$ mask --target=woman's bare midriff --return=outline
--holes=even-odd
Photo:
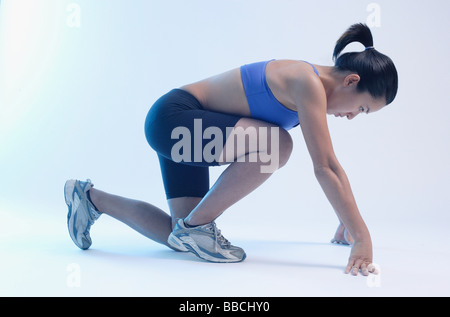
[[[244,116],[250,116],[250,112],[243,86],[240,73],[240,67],[206,79],[198,82],[180,87],[180,89],[186,90],[197,98],[204,107],[207,110]]]

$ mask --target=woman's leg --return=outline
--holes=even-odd
[[[166,241],[172,230],[177,218],[185,218],[186,223],[193,226],[211,222],[232,205],[250,193],[270,177],[272,173],[261,173],[261,167],[268,164],[260,160],[260,155],[257,155],[257,159],[254,163],[249,159],[252,154],[247,143],[244,149],[229,149],[226,143],[224,152],[233,150],[233,159],[241,158],[244,162],[233,162],[222,174],[214,185],[203,198],[197,197],[180,197],[168,199],[171,216],[157,207],[145,202],[122,197],[104,192],[95,188],[90,188],[90,197],[92,202],[100,212],[107,214],[124,223],[150,239],[170,247]],[[287,161],[292,150],[292,141],[288,133],[284,129],[279,129],[278,152],[270,155],[278,155],[279,167],[283,166]],[[250,126],[256,128],[263,127],[270,128],[275,126],[256,120],[245,118],[238,121],[233,132],[228,139],[232,137],[240,138]],[[269,152],[273,150],[268,142],[266,147],[260,145],[257,153]]]
[[[167,246],[167,239],[172,229],[172,221],[170,216],[159,208],[148,203],[111,194],[105,192],[92,187],[89,192],[91,201],[100,212],[108,215],[126,224],[145,236],[157,242]]]
[[[92,187],[89,191],[91,201],[100,212],[108,215],[124,223],[145,236],[157,242],[170,247],[167,243],[168,236],[171,233],[177,218],[184,218],[192,211],[202,198],[196,197],[181,197],[168,200],[169,205],[172,217],[165,212],[157,207],[145,202],[131,199],[107,193]]]
[[[201,225],[211,222],[219,216],[229,207],[250,193],[269,178],[276,169],[271,172],[262,172],[264,166],[267,166],[267,162],[262,161],[262,154],[270,153],[271,156],[277,156],[278,163],[277,169],[286,164],[292,151],[292,140],[288,132],[271,124],[257,120],[246,118],[242,118],[238,122],[229,137],[225,145],[224,150],[223,157],[227,156],[227,151],[232,151],[234,162],[224,171],[214,185],[200,202],[185,219],[185,223],[191,226]],[[231,140],[246,138],[252,130],[258,135],[258,144],[256,156],[249,147],[249,142],[247,142],[244,148],[235,147],[235,142]],[[260,132],[265,129],[267,133],[269,142],[259,143],[261,137]],[[276,128],[277,133],[272,134],[271,128]],[[272,147],[273,141],[277,142],[277,148]],[[278,140],[273,140],[270,138],[276,138],[278,134]],[[251,158],[256,159],[253,163]],[[236,161],[240,157],[240,161]]]
[[[189,214],[198,204],[202,199],[201,197],[179,197],[177,198],[167,199],[172,218],[172,228],[175,226],[177,219],[182,219],[186,218]]]

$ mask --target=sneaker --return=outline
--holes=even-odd
[[[214,222],[196,227],[187,227],[182,219],[179,219],[168,239],[168,244],[178,251],[188,251],[193,253],[203,259],[212,262],[222,262],[220,263],[238,262],[243,261],[246,257],[244,250],[238,247],[231,245],[231,243],[221,235]]]
[[[68,207],[68,214],[67,219],[69,234],[75,244],[81,249],[86,250],[91,246],[92,242],[89,231],[93,223],[99,218],[101,214],[95,207],[87,196],[87,192],[94,186],[89,179],[85,182],[74,180],[68,180],[65,184],[64,189],[65,201]]]

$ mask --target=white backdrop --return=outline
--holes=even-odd
[[[145,200],[167,210],[156,154],[147,146],[143,129],[146,112],[156,99],[169,90],[250,62],[271,59],[300,59],[323,65],[332,65],[331,57],[336,39],[354,22],[371,22],[375,48],[394,59],[399,74],[399,92],[396,100],[384,110],[368,116],[362,115],[351,121],[330,117],[329,124],[337,156],[349,176],[359,207],[371,230],[375,242],[414,246],[448,241],[450,160],[448,119],[450,115],[448,92],[450,64],[450,50],[448,38],[450,3],[446,1],[366,1],[354,0],[338,1],[250,0],[246,1],[172,0],[163,1],[137,0],[2,0],[0,9],[0,236],[8,245],[19,231],[31,239],[34,235],[13,226],[9,220],[18,217],[59,219],[63,228],[66,209],[63,198],[63,184],[69,178],[92,179],[97,188],[128,197]],[[290,131],[295,141],[294,152],[289,163],[254,193],[228,210],[221,219],[225,234],[231,231],[243,239],[285,238],[301,240],[318,237],[329,241],[337,224],[333,211],[315,179],[300,129]],[[221,167],[210,170],[213,180],[221,173]]]

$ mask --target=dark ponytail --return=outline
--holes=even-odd
[[[395,98],[398,88],[398,75],[393,61],[387,56],[377,51],[374,47],[372,34],[369,28],[364,24],[354,24],[340,37],[336,44],[333,54],[333,58],[336,68],[341,71],[349,71],[357,73],[361,77],[357,87],[358,91],[363,92],[368,91],[373,98],[385,98],[388,106]],[[365,50],[361,52],[351,52],[340,55],[347,45],[354,42],[358,42],[364,45]]]

